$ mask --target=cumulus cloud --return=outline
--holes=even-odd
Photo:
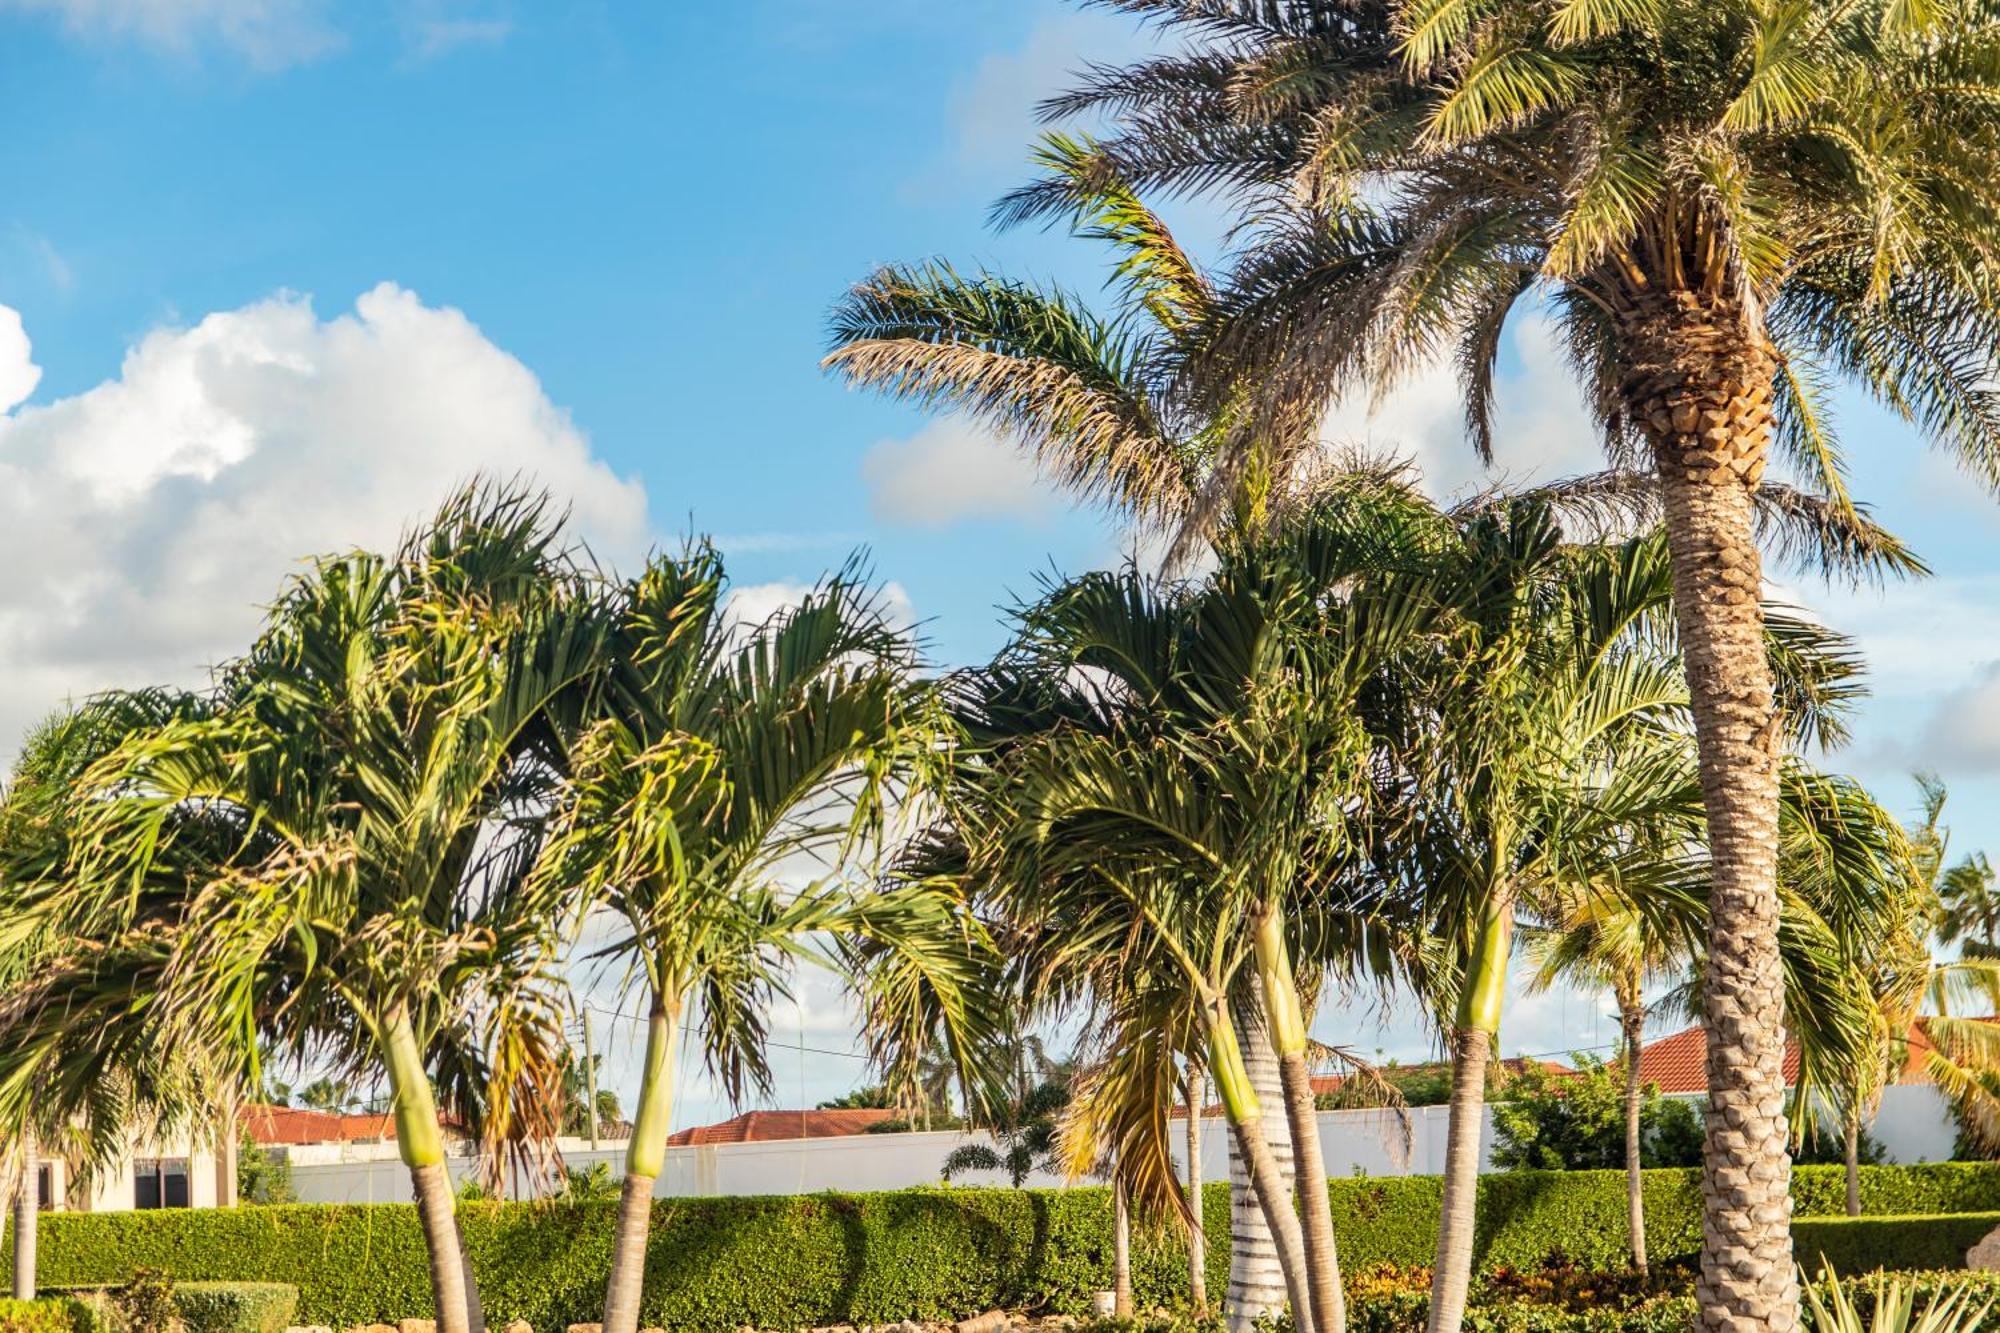
[[[935,529],[969,518],[1013,517],[1034,519],[1048,516],[1054,505],[1050,490],[1040,481],[1034,464],[1014,448],[964,419],[947,417],[927,424],[911,437],[878,441],[865,454],[861,467],[872,513],[881,520]]]
[[[1973,677],[1938,700],[1924,729],[1916,756],[1923,765],[1951,773],[2000,773],[2000,661],[1987,661],[1977,669]]]
[[[1449,499],[1499,483],[1519,485],[1602,468],[1603,454],[1547,318],[1536,314],[1513,320],[1507,335],[1508,349],[1519,365],[1499,377],[1495,418],[1495,466],[1489,470],[1481,465],[1466,435],[1460,387],[1448,365],[1427,368],[1378,404],[1359,397],[1338,405],[1327,417],[1325,433],[1330,443],[1408,459],[1421,474],[1425,489],[1436,498]]]
[[[0,708],[0,747],[61,700],[106,687],[201,682],[204,669],[245,647],[281,581],[312,553],[387,544],[474,475],[524,479],[571,506],[575,531],[613,562],[643,552],[648,526],[642,487],[611,472],[528,369],[454,309],[427,306],[411,291],[386,283],[361,296],[351,312],[322,320],[304,297],[284,295],[207,317],[191,328],[158,329],[129,349],[117,376],[77,395],[0,414],[0,603],[0,658],[11,686]],[[38,376],[14,312],[0,308],[0,403],[19,404]]]
[[[323,0],[0,0],[0,8],[54,16],[79,37],[94,40],[129,41],[183,56],[211,44],[230,50],[259,68],[276,69],[308,61],[338,49],[344,43],[341,35],[325,17]]]
[[[1129,22],[1098,14],[1067,13],[1037,23],[1018,47],[988,54],[952,92],[948,112],[952,133],[953,165],[958,172],[983,174],[1003,170],[1019,172],[1026,164],[1031,145],[1042,129],[1035,110],[1041,101],[1069,86],[1087,62],[1119,63],[1147,49],[1145,36]]]

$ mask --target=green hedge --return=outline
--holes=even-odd
[[[642,1315],[645,1324],[687,1328],[786,1327],[960,1317],[997,1305],[1082,1314],[1109,1279],[1109,1200],[1104,1190],[1030,1191],[977,1188],[930,1188],[876,1194],[663,1200],[657,1204]],[[46,1216],[40,1239],[41,1277],[48,1286],[118,1284],[138,1266],[162,1269],[177,1280],[288,1282],[299,1290],[298,1320],[337,1327],[430,1314],[428,1270],[414,1209],[406,1205],[299,1206]],[[462,1224],[490,1323],[522,1317],[540,1329],[599,1319],[616,1203],[569,1205],[466,1204]],[[1477,1255],[1480,1267],[1531,1267],[1558,1253],[1585,1266],[1619,1266],[1625,1259],[1623,1172],[1502,1172],[1480,1180]],[[1330,1181],[1342,1261],[1353,1270],[1380,1262],[1411,1266],[1430,1263],[1438,1218],[1441,1182],[1433,1176]],[[1863,1202],[1883,1214],[2000,1212],[2000,1163],[1863,1168]],[[1658,1262],[1693,1257],[1699,1245],[1700,1197],[1694,1171],[1645,1172],[1649,1251]],[[1185,1250],[1177,1235],[1144,1229],[1135,1240],[1135,1288],[1141,1305],[1179,1305],[1185,1294]],[[1843,1200],[1839,1167],[1797,1169],[1793,1190],[1799,1216],[1839,1214]],[[1227,1185],[1207,1191],[1211,1291],[1226,1284]]]
[[[281,1333],[292,1323],[299,1305],[299,1288],[287,1283],[257,1282],[213,1282],[193,1281],[176,1283],[173,1294],[175,1308],[188,1333]]]
[[[0,1298],[0,1333],[88,1333],[91,1322],[80,1303],[71,1299],[58,1297],[29,1301]]]
[[[1968,1249],[1983,1237],[2000,1226],[2000,1211],[1965,1214],[1795,1219],[1793,1227],[1795,1257],[1807,1272],[1817,1274],[1824,1262],[1830,1261],[1838,1274],[1860,1273],[1882,1268],[1899,1270],[1962,1269]]]

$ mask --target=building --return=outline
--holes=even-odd
[[[229,1206],[236,1202],[236,1153],[233,1141],[219,1148],[198,1146],[185,1138],[161,1143],[135,1141],[131,1154],[112,1167],[86,1178],[72,1175],[60,1159],[42,1159],[37,1166],[37,1189],[42,1209],[52,1211],[107,1212],[164,1208]]]
[[[715,1124],[683,1129],[670,1135],[669,1146],[693,1146],[845,1137],[876,1132],[881,1126],[903,1119],[900,1112],[884,1108],[844,1108],[803,1110],[753,1110]]]

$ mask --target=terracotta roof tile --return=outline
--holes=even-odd
[[[387,1115],[348,1115],[309,1109],[250,1104],[240,1110],[240,1119],[253,1141],[261,1145],[303,1145],[321,1143],[395,1139],[394,1117]]]
[[[716,1124],[683,1129],[670,1136],[669,1143],[677,1146],[780,1141],[851,1136],[866,1133],[878,1125],[901,1117],[895,1110],[845,1108],[804,1110],[753,1110]]]

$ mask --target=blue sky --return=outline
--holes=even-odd
[[[757,606],[865,548],[946,663],[973,661],[1000,641],[995,606],[1033,588],[1037,574],[1115,560],[1117,527],[1051,496],[1020,462],[970,429],[845,391],[816,369],[828,305],[876,262],[941,254],[1094,286],[1094,256],[1060,236],[987,230],[987,205],[1024,173],[1031,107],[1084,58],[1115,58],[1140,46],[1124,20],[1049,0],[748,1],[730,5],[289,0],[0,0],[0,103],[14,129],[0,153],[0,556],[15,576],[0,594],[1,727],[12,734],[68,694],[198,674],[243,641],[278,580],[314,549],[387,540],[474,471],[530,474],[575,505],[579,530],[621,562],[693,529],[717,534]],[[1864,404],[1843,402],[1857,490],[1938,569],[1936,580],[1875,595],[1786,582],[1789,592],[1864,639],[1881,684],[1842,763],[1905,806],[1911,766],[1939,767],[1952,782],[1958,848],[2000,843],[2000,664],[1996,509],[1898,425]],[[1588,466],[1590,433],[1533,317],[1517,329],[1502,390],[1501,476],[1528,479]],[[1433,377],[1370,414],[1344,409],[1337,432],[1411,453],[1441,493],[1476,484],[1443,384]],[[1594,997],[1558,996],[1518,1004],[1505,1048],[1554,1051],[1611,1037]],[[1319,1035],[1412,1058],[1427,1045],[1414,1021],[1328,1013]],[[835,999],[815,982],[779,1037],[846,1050],[853,1037]],[[777,1100],[819,1100],[856,1081],[854,1061],[808,1053]],[[695,1076],[683,1123],[725,1110]],[[1199,241],[1215,235],[1212,212],[1170,208]],[[630,1072],[613,1022],[613,1083]]]

